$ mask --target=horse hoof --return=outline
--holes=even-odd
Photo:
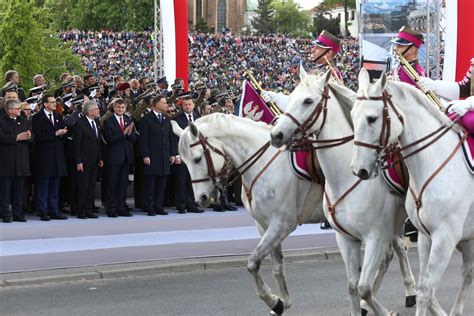
[[[416,305],[416,295],[406,296],[406,301],[405,306],[408,307],[412,307]]]
[[[284,305],[281,299],[279,299],[277,303],[273,309],[272,310],[273,313],[277,315],[282,315],[284,311]]]
[[[361,308],[361,315],[363,316],[367,316],[368,312],[369,311],[363,308]]]

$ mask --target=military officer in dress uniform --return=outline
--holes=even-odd
[[[419,76],[424,77],[425,75],[425,71],[419,63],[418,57],[418,53],[419,49],[424,42],[423,39],[423,35],[410,29],[409,27],[403,26],[399,31],[398,36],[391,41],[394,45],[395,57],[400,58],[396,56],[402,56],[413,68],[417,72]],[[400,64],[396,70],[396,74],[399,80],[412,85],[418,87],[414,81],[410,77],[407,73],[403,66]]]

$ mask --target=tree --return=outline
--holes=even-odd
[[[349,18],[348,13],[348,8],[355,9],[356,7],[356,0],[325,0],[324,5],[327,6],[344,6],[345,28],[345,34],[343,35],[347,36],[349,35],[348,24],[349,24],[348,19]]]
[[[206,33],[210,33],[211,29],[210,28],[206,22],[202,17],[199,17],[197,20],[195,27],[195,30],[199,32]]]
[[[325,11],[321,11],[316,14],[316,15],[313,20],[313,34],[316,36],[322,32],[324,30],[325,30],[337,36],[340,32],[340,20],[339,18],[329,19],[325,17]]]
[[[275,32],[273,21],[273,15],[274,11],[270,5],[273,0],[258,0],[258,5],[255,11],[255,16],[252,21],[251,25],[254,30],[261,34],[269,34]]]
[[[273,22],[277,29],[278,33],[288,34],[294,36],[308,36],[310,31],[311,24],[311,20],[310,16],[307,12],[301,11],[298,5],[292,0],[282,1],[284,0],[274,0],[271,4],[271,6],[274,10]]]
[[[73,71],[76,73],[82,73],[83,69],[80,64],[80,60],[78,56],[73,55],[71,50],[62,43],[53,33],[40,23],[41,19],[38,16],[39,12],[35,6],[35,2],[31,0],[19,1],[10,0],[0,25],[0,46],[2,49],[0,52],[1,63],[0,68],[0,72],[4,73],[8,70],[14,69],[19,72],[21,78],[25,79],[22,83],[27,90],[32,86],[31,78],[36,74],[42,73],[51,82],[58,78],[62,72]]]

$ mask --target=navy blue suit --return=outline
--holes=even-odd
[[[162,120],[160,121],[154,111],[143,116],[140,122],[140,130],[139,145],[142,158],[148,157],[151,161],[151,165],[144,165],[145,185],[145,194],[146,198],[145,205],[145,210],[149,212],[153,210],[160,211],[163,209],[164,192],[166,184],[166,176],[170,174],[170,157],[177,155],[175,140],[170,121],[164,114]]]
[[[186,207],[189,211],[197,208],[195,201],[195,198],[192,186],[191,179],[187,166],[183,163],[173,166],[175,172],[177,176],[177,186],[176,190],[177,194],[177,208],[182,209]],[[174,119],[183,130],[189,125],[189,121],[188,114],[184,112],[178,114]],[[197,115],[193,112],[193,121],[197,119]],[[176,145],[179,140],[176,136]]]
[[[54,126],[43,110],[40,111],[32,117],[32,130],[36,137],[36,141],[33,154],[33,168],[36,179],[37,209],[38,213],[42,215],[48,213],[53,216],[59,215],[58,204],[58,194],[60,177],[67,175],[64,151],[64,141],[65,135],[57,136],[55,134],[57,130],[65,128],[64,122],[61,116],[57,113],[53,112]]]
[[[134,159],[133,150],[133,143],[137,140],[137,136],[134,130],[130,135],[125,135],[122,131],[121,127],[114,114],[105,121],[103,130],[104,138],[107,144],[106,151],[106,159],[105,163],[107,183],[106,190],[106,208],[107,212],[113,212],[115,211],[122,212],[126,210],[126,198],[129,168],[133,163]],[[129,116],[122,116],[124,129],[128,127],[133,122]]]

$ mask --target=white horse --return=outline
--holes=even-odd
[[[435,293],[455,247],[461,252],[463,261],[462,271],[463,283],[450,314],[460,316],[463,312],[464,302],[472,282],[473,273],[474,225],[474,176],[467,171],[459,146],[460,140],[457,133],[460,127],[454,126],[432,144],[405,160],[410,176],[410,192],[407,196],[405,204],[410,219],[419,230],[418,246],[420,263],[420,272],[417,291],[418,303],[416,316],[426,315],[428,308],[434,315],[447,315],[436,300]],[[378,167],[378,152],[391,143],[398,140],[402,148],[419,140],[438,129],[443,130],[442,126],[451,127],[452,123],[447,116],[438,111],[420,91],[407,84],[387,81],[385,74],[374,84],[370,84],[368,73],[363,69],[359,75],[359,99],[351,113],[355,129],[355,140],[360,146],[354,146],[352,165],[353,172],[363,179],[370,178]],[[431,137],[401,152],[406,157],[429,143],[435,137]]]
[[[407,299],[407,306],[413,306],[415,297],[414,278],[407,259],[406,250],[398,233],[405,217],[402,198],[392,193],[381,177],[368,181],[362,182],[351,173],[350,164],[353,144],[352,139],[353,131],[349,113],[356,98],[355,92],[337,84],[329,83],[330,71],[323,76],[309,75],[301,68],[300,78],[301,82],[291,94],[286,112],[277,122],[271,132],[272,144],[278,147],[291,141],[294,135],[316,133],[319,142],[317,146],[325,146],[332,142],[338,146],[317,150],[317,155],[326,180],[325,188],[324,211],[332,226],[336,230],[337,240],[346,268],[351,305],[351,315],[360,315],[361,311],[359,297],[367,302],[376,315],[390,315],[389,311],[376,300],[375,296],[389,261],[383,259],[390,250],[391,240],[399,258]],[[361,254],[361,245],[365,243],[365,255],[362,263]],[[328,143],[323,142],[329,140],[335,140]],[[382,271],[376,272],[380,266]]]
[[[254,278],[259,296],[275,314],[282,314],[291,304],[286,284],[281,243],[301,223],[320,223],[324,218],[322,210],[322,187],[318,184],[312,184],[297,177],[292,171],[288,154],[271,146],[269,137],[270,127],[263,123],[258,123],[251,120],[222,114],[213,114],[199,119],[184,130],[172,121],[174,132],[180,137],[179,152],[188,169],[193,180],[193,189],[200,205],[205,206],[209,204],[209,199],[214,189],[214,181],[223,170],[225,162],[224,156],[228,157],[234,167],[243,166],[239,172],[250,166],[242,175],[242,183],[246,192],[242,191],[242,200],[246,208],[254,219],[262,237],[258,245],[249,258],[247,268]],[[273,273],[277,284],[279,295],[275,295],[263,280],[260,270],[262,260],[271,253]],[[310,193],[316,207],[311,209],[304,208],[305,197]],[[255,163],[245,163],[250,157]],[[254,152],[262,154],[254,156]]]

